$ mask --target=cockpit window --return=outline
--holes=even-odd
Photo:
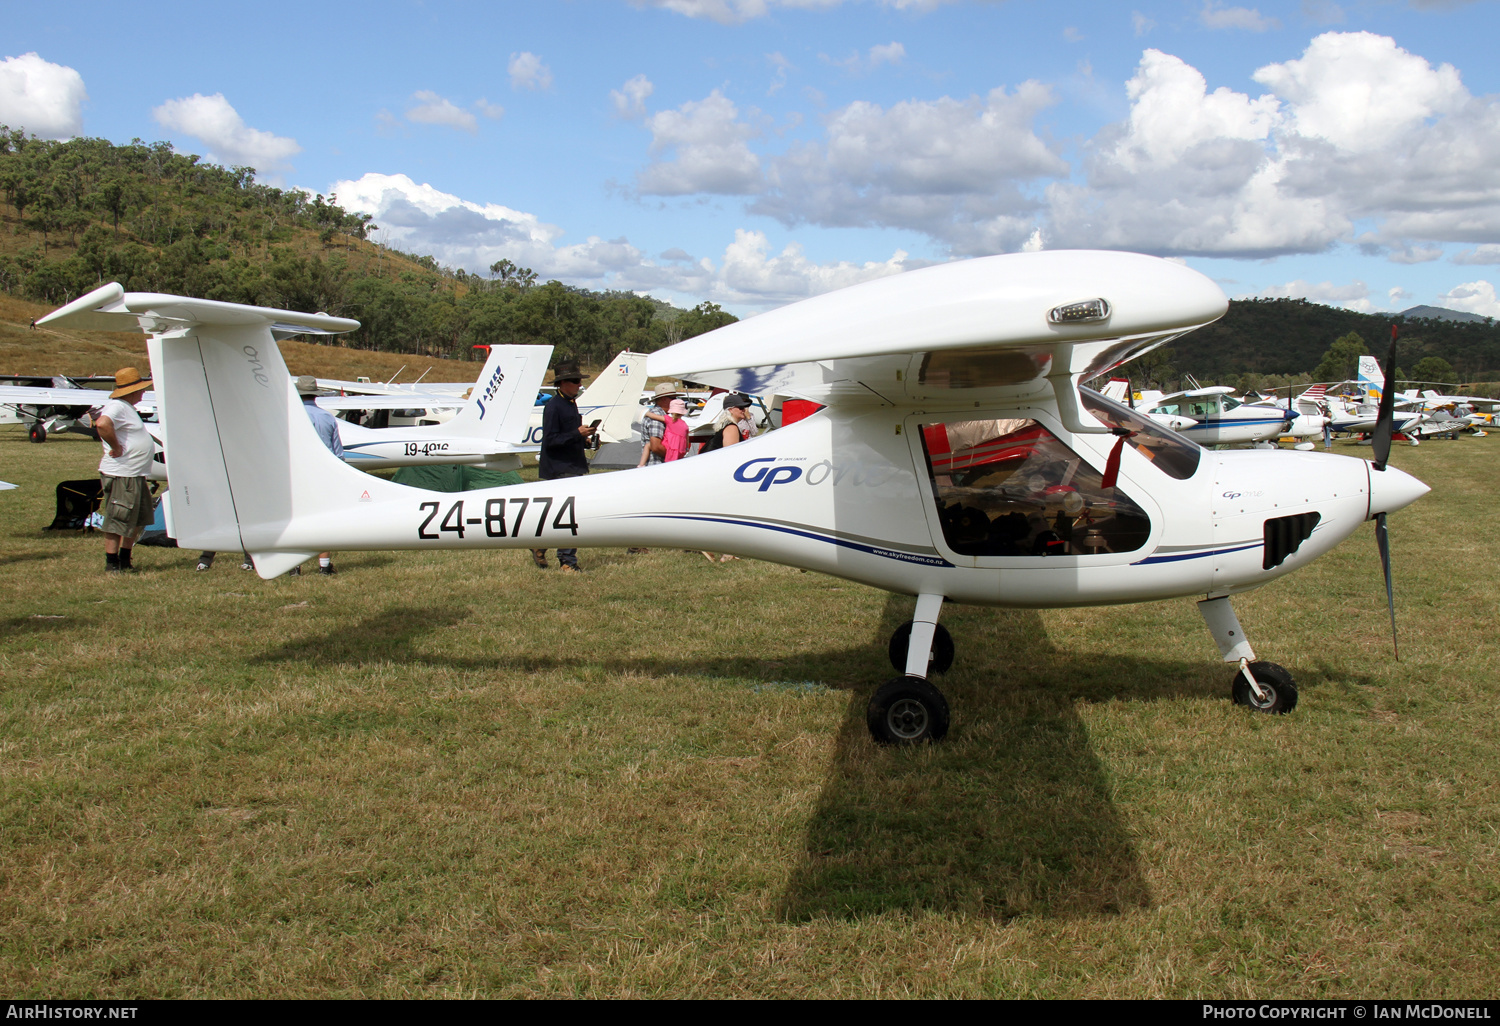
[[[1146,417],[1087,388],[1080,388],[1080,396],[1085,407],[1099,420],[1110,427],[1136,432],[1125,439],[1127,443],[1156,467],[1175,479],[1184,480],[1191,477],[1199,466],[1202,450],[1197,444],[1182,435],[1155,422]],[[1157,408],[1162,412],[1176,412],[1165,408]]]
[[[1091,555],[1138,550],[1149,539],[1150,523],[1146,513],[1115,486],[1103,487],[1101,474],[1039,422],[1029,419],[991,419],[922,425],[921,434],[944,539],[953,552],[976,556],[1018,556]]]

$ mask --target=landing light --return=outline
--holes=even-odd
[[[1096,298],[1086,301],[1058,306],[1048,312],[1048,322],[1055,324],[1064,324],[1103,321],[1110,316],[1110,307],[1107,301],[1102,298]]]

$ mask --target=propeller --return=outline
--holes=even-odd
[[[1397,354],[1398,325],[1391,325],[1391,343],[1386,364],[1385,375],[1375,428],[1372,437],[1373,471],[1384,472],[1388,464],[1391,445],[1394,401],[1394,371]],[[1375,533],[1383,569],[1387,594],[1395,658],[1399,661],[1388,531],[1385,512],[1378,512],[1375,517]]]

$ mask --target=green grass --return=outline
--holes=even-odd
[[[1431,496],[1391,518],[1404,662],[1392,660],[1378,559],[1370,527],[1315,564],[1235,603],[1259,653],[1295,672],[1302,702],[1290,717],[1256,716],[1228,702],[1229,678],[1191,601],[1057,612],[946,608],[959,659],[942,683],[955,711],[948,742],[911,751],[874,748],[862,722],[870,689],[890,676],[885,642],[912,604],[851,583],[747,560],[718,566],[677,551],[584,550],[585,578],[540,573],[521,552],[340,555],[340,576],[261,581],[225,557],[210,574],[192,573],[193,552],[142,549],[135,577],[105,579],[99,537],[47,535],[56,481],[93,474],[96,443],[62,435],[40,447],[0,428],[0,477],[24,486],[0,497],[0,991],[16,996],[1481,996],[1491,993],[1500,932],[1500,732],[1496,726],[1496,438],[1396,447],[1394,462],[1434,485]]]

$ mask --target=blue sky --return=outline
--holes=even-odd
[[[386,242],[477,271],[504,257],[579,286],[644,290],[682,304],[711,299],[742,315],[924,263],[1024,248],[1097,247],[1139,250],[1182,259],[1219,280],[1231,296],[1292,295],[1374,311],[1428,303],[1500,316],[1500,76],[1491,53],[1500,23],[1493,1],[1392,0],[1235,3],[1225,0],[1104,3],[931,0],[577,0],[544,4],[415,3],[204,5],[7,4],[0,34],[0,120],[53,137],[170,139],[179,149],[259,168],[262,180],[322,192],[374,215]]]

